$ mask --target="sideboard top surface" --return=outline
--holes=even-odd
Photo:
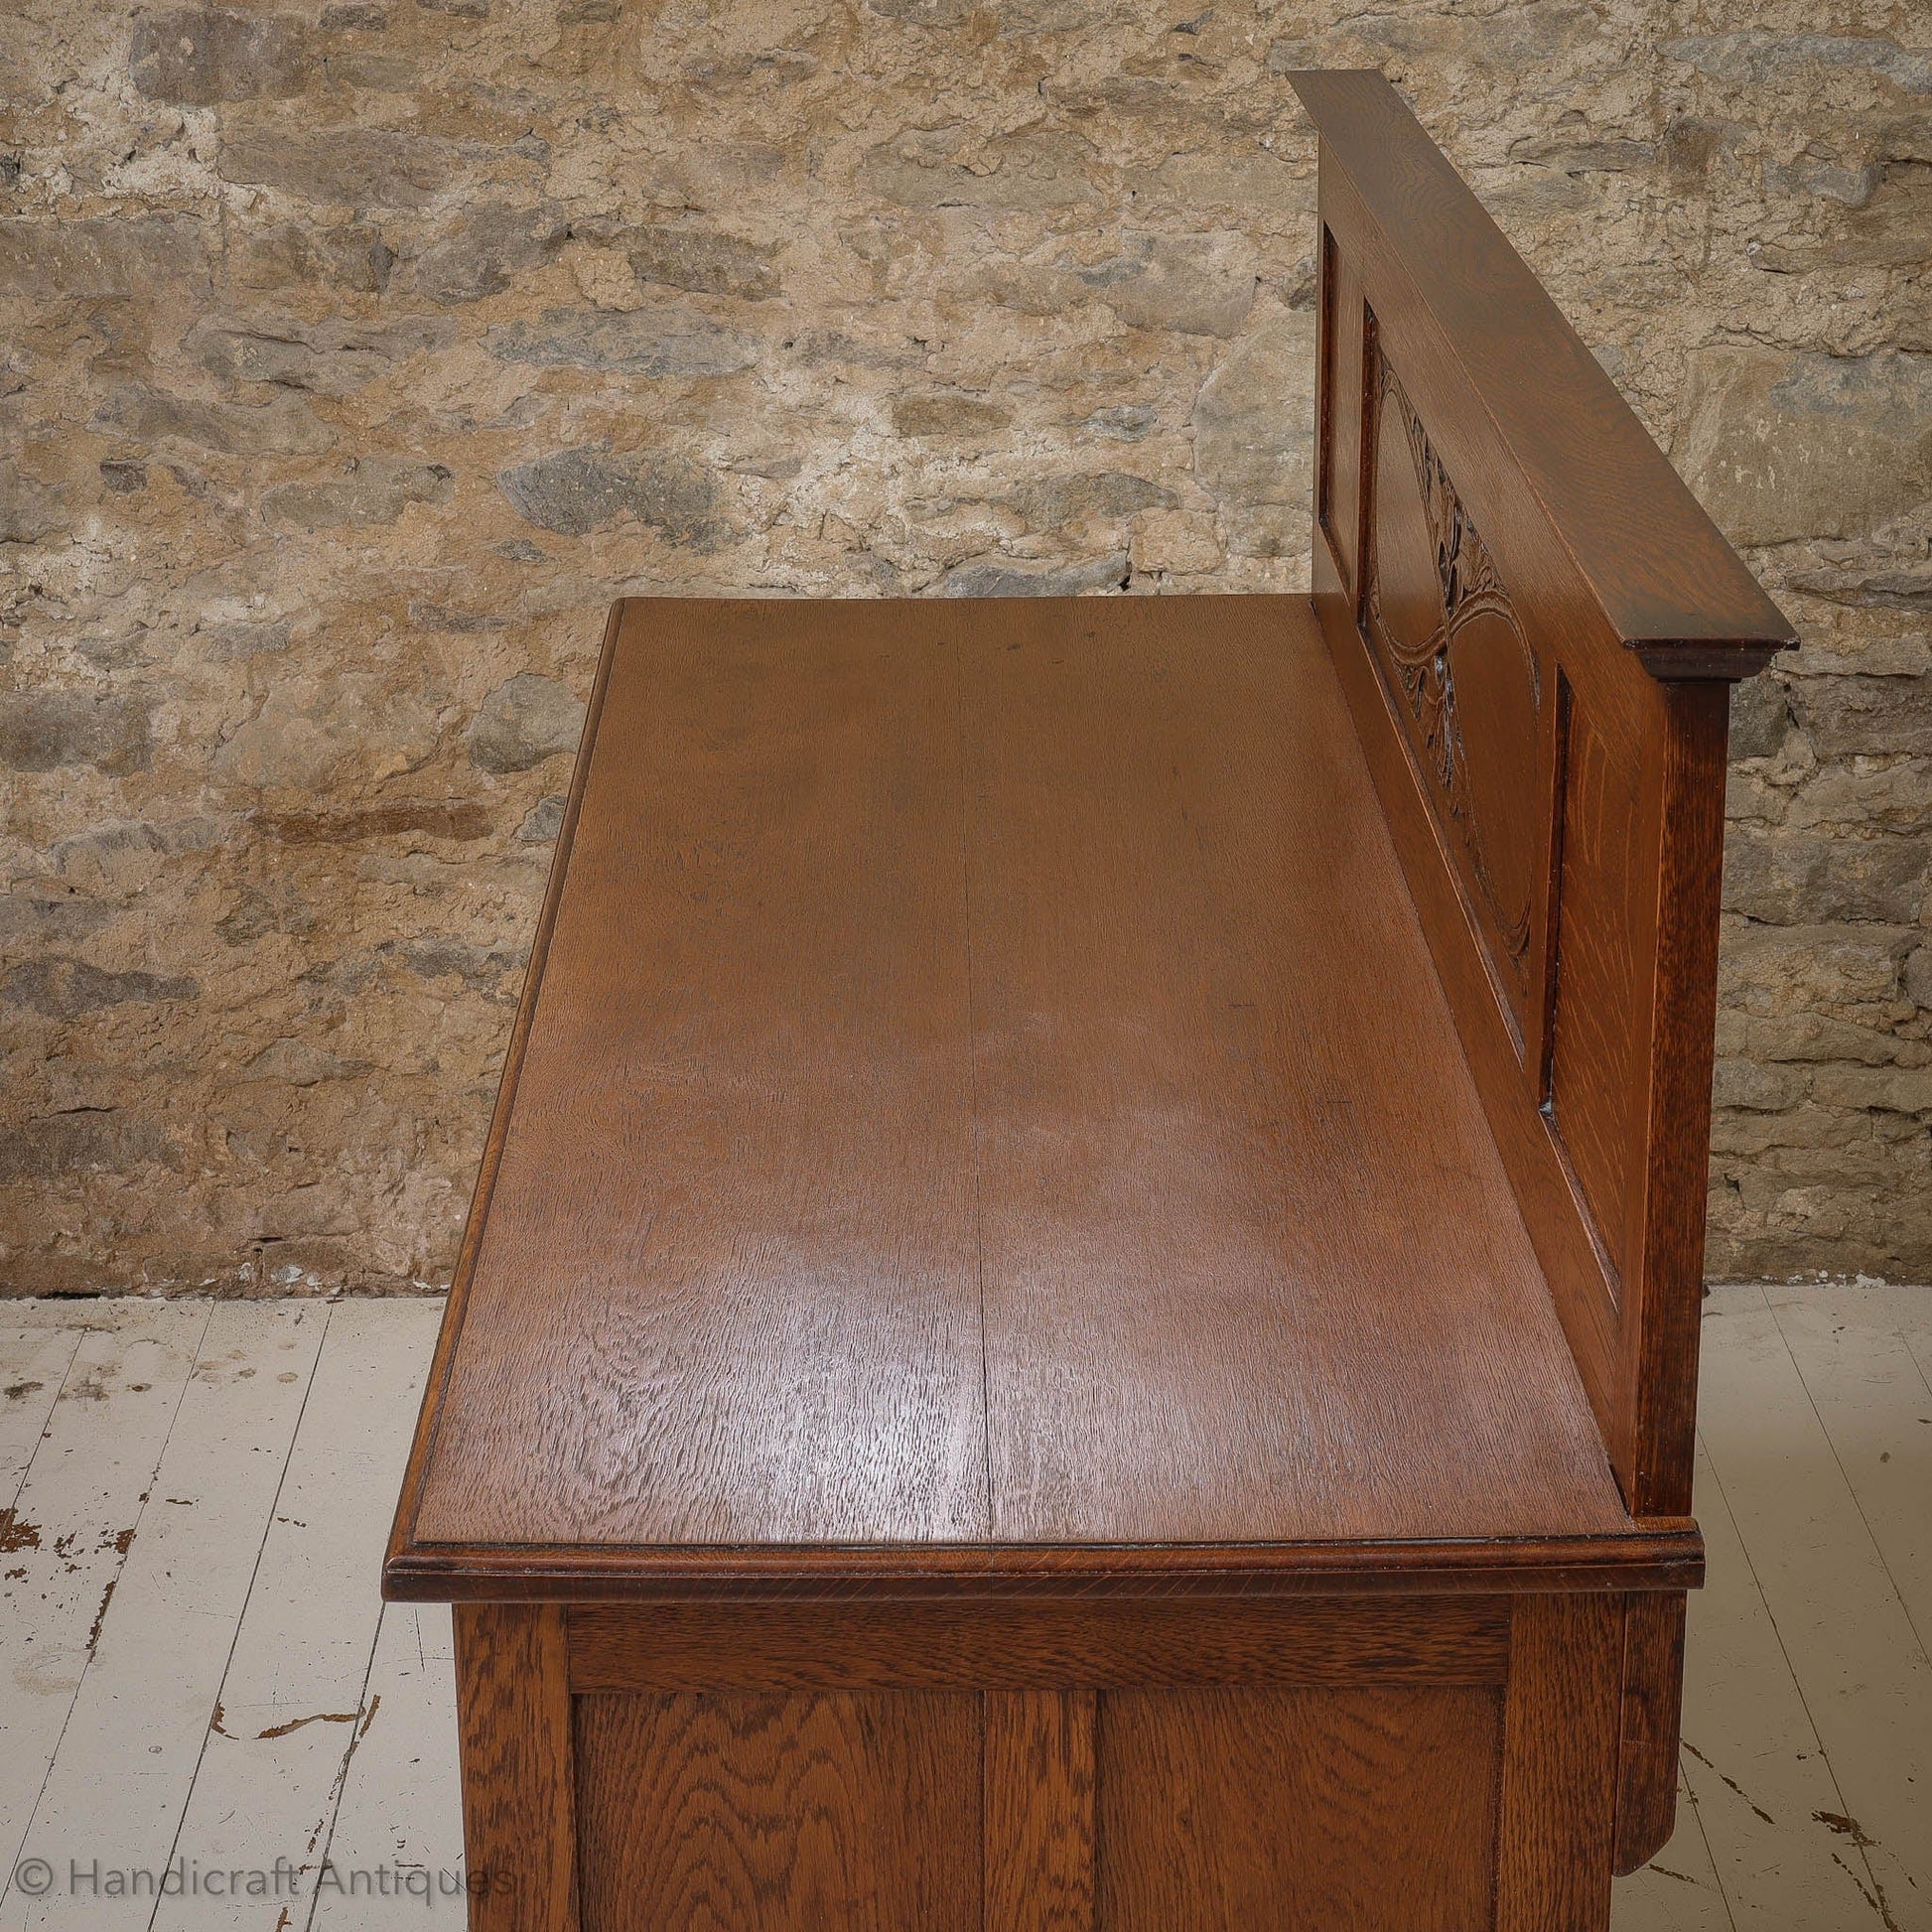
[[[1332,670],[1303,599],[1209,597],[977,602],[630,601],[613,625],[505,1088],[404,1496],[390,1574],[440,1550],[573,1546],[599,1552],[899,1546],[1260,1545],[1629,1536],[1633,1533],[1468,1073]]]

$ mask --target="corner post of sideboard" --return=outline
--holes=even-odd
[[[573,1729],[564,1612],[557,1604],[466,1602],[454,1605],[459,1725],[471,1932],[579,1932]]]
[[[1683,1590],[1631,1591],[1625,1605],[1613,1871],[1625,1876],[1649,1862],[1669,1841],[1675,1828],[1687,1599]]]
[[[1505,1697],[1496,1870],[1495,1932],[1603,1932],[1608,1925],[1615,1823],[1617,1746],[1624,1643],[1624,1601],[1618,1594],[1591,1591],[1519,1594],[1512,1609],[1509,1674]]]
[[[1682,1516],[1691,1511],[1699,1338],[1703,1298],[1730,679],[1674,677],[1656,652],[1647,657],[1662,721],[1656,931],[1642,1173],[1633,1233],[1638,1291],[1623,1328],[1622,1384],[1627,1394],[1634,1466],[1629,1505],[1636,1516]]]

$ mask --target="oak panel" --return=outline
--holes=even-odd
[[[391,1560],[391,1586],[515,1594],[567,1579],[573,1590],[702,1588],[699,1579],[912,1575],[894,1549],[930,1551],[930,1582],[1042,1574],[1385,1575],[1607,1560],[1601,1542],[1633,1536],[1492,1141],[1316,626],[1292,599],[632,606],[618,628],[548,953],[473,1264],[453,1299],[447,1384],[428,1403]]]
[[[1359,270],[1353,261],[1340,253],[1325,225],[1321,229],[1321,379],[1317,391],[1318,425],[1317,525],[1325,537],[1345,588],[1352,595],[1356,589],[1361,517],[1362,445],[1363,318]]]
[[[589,1696],[576,1706],[584,1932],[982,1932],[979,1698],[970,1694],[900,1692],[859,1696]]]
[[[1101,1702],[1099,1757],[1100,1924],[1114,1932],[1472,1932],[1489,1926],[1502,1700],[1494,1690],[1228,1691],[1108,1694]]]
[[[1363,443],[1370,456],[1359,619],[1422,788],[1426,791],[1519,1057],[1528,1061],[1539,1049],[1548,858],[1552,837],[1545,771],[1554,702],[1552,669],[1529,615],[1519,607],[1387,352],[1371,309],[1363,327],[1369,389],[1363,403]]]
[[[1321,135],[1318,202],[1324,313],[1359,289],[1369,376],[1357,403],[1331,345],[1319,364],[1324,451],[1345,448],[1353,410],[1366,464],[1360,584],[1317,513],[1312,597],[1331,644],[1487,1115],[1629,1509],[1640,1517],[1688,1510],[1722,810],[1722,681],[1752,672],[1793,637],[1493,223],[1380,75],[1326,73],[1295,77]]]
[[[1612,1288],[1627,1260],[1627,1231],[1637,1167],[1640,1095],[1634,1091],[1644,1043],[1639,1031],[1646,988],[1637,947],[1649,910],[1637,897],[1646,890],[1654,904],[1655,874],[1643,864],[1642,836],[1646,815],[1637,788],[1643,771],[1628,750],[1613,755],[1587,706],[1572,698],[1567,705],[1548,1110],[1552,1125],[1576,1175],[1595,1233],[1610,1259]]]

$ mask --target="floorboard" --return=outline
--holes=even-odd
[[[26,1835],[25,1855],[49,1860],[58,1869],[160,1870],[166,1866],[304,1403],[329,1311],[324,1307],[234,1303],[217,1306],[208,1321],[135,1536],[84,1671],[54,1764]],[[0,1907],[0,1932],[70,1926],[77,1932],[134,1932],[147,1925],[154,1901],[132,1890],[112,1894],[91,1883],[33,1901],[14,1888]]]
[[[1740,1287],[1713,1295],[1705,1327],[1720,1343],[1707,1351],[1700,1401],[1707,1448],[1784,1653],[1844,1800],[1833,1827],[1845,1851],[1862,1853],[1879,1907],[1900,1932],[1932,1932],[1932,1831],[1926,1830],[1927,1794],[1932,1792],[1932,1670],[1763,1290]]]
[[[1734,1932],[1734,1925],[1688,1780],[1680,1775],[1677,1828],[1668,1846],[1650,1863],[1616,1884],[1613,1905],[1613,1932]]]
[[[1783,1287],[1765,1292],[1780,1330],[1883,1566],[1905,1608],[1922,1652],[1932,1647],[1932,1376],[1916,1361],[1902,1325],[1889,1320],[1890,1307],[1861,1288],[1795,1290]]]
[[[0,1330],[0,1509],[11,1510],[18,1501],[20,1486],[82,1336],[79,1329],[11,1325]]]
[[[1794,1679],[1724,1493],[1707,1456],[1699,1454],[1696,1506],[1708,1548],[1708,1587],[1691,1598],[1681,1764],[1727,1902],[1738,1927],[1783,1932],[1861,1924],[1862,1887],[1870,1888],[1862,1857],[1817,1820],[1843,1812],[1845,1803]],[[1681,1818],[1679,1832],[1658,1860],[1668,1865],[1690,1822]]]
[[[148,1302],[110,1304],[92,1311],[29,1462],[6,1533],[0,1620],[0,1880],[9,1887],[28,1822],[34,1813],[128,1553],[149,1504],[154,1479],[209,1313],[208,1305]]]
[[[464,1868],[455,1713],[455,1670],[450,1611],[442,1604],[392,1604],[384,1606],[368,1683],[366,1730],[350,1763],[326,1853],[332,1880],[318,1887],[310,1932],[373,1932],[424,1923],[461,1925],[460,1896]]]
[[[268,1867],[279,1855],[301,1869],[304,1901],[313,1901],[315,1875],[350,1761],[375,1720],[365,1701],[380,1612],[374,1582],[441,1309],[420,1301],[363,1301],[335,1305],[216,1706],[212,1714],[176,1847],[176,1856],[205,1869]],[[259,1901],[184,1897],[162,1901],[153,1932],[208,1932],[212,1928],[265,1928]]]

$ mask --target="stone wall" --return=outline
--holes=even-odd
[[[0,1283],[6,1290],[395,1288],[447,1278],[515,998],[606,606],[620,592],[945,593],[1290,588],[1305,582],[1311,385],[1312,150],[1282,74],[1300,65],[1380,65],[1395,78],[1805,631],[1803,654],[1739,697],[1711,1258],[1725,1275],[1859,1270],[1932,1278],[1932,959],[1925,928],[1931,760],[1932,56],[1904,6],[1853,5],[1826,34],[1791,0],[1581,0],[1367,11],[1245,0],[286,0],[254,10],[9,0],[0,58],[0,766],[9,797],[0,915]]]

